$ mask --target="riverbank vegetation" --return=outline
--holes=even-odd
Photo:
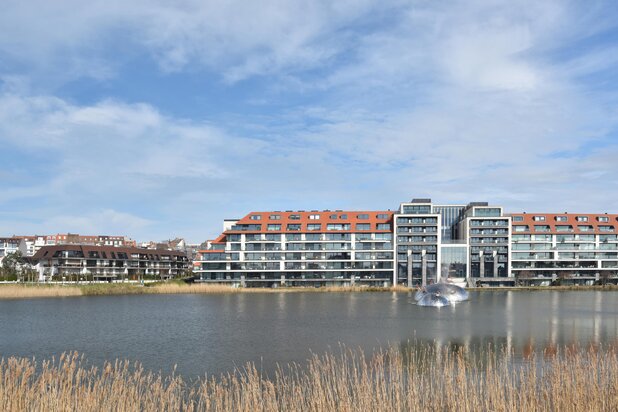
[[[20,283],[0,284],[0,299],[11,299],[49,297],[92,296],[115,295],[160,294],[211,294],[234,293],[277,293],[300,292],[379,292],[410,291],[405,287],[401,286],[386,288],[359,286],[346,287],[340,286],[334,286],[315,288],[308,287],[304,288],[288,288],[284,287],[274,288],[242,288],[219,284],[187,283],[180,281],[170,281],[166,282],[156,282],[144,284],[129,283],[55,284]]]
[[[151,294],[215,294],[238,293],[271,293],[324,292],[338,293],[347,292],[411,292],[406,286],[386,287],[348,286],[302,287],[288,287],[270,288],[256,287],[242,288],[221,284],[186,283],[178,280],[172,281],[147,283],[143,285],[138,283],[69,283],[65,284],[9,283],[0,284],[0,299],[12,299],[58,297]],[[518,287],[495,287],[469,288],[470,291],[571,291],[591,290],[618,291],[618,285],[606,285],[604,286],[566,286],[554,287],[540,286]]]
[[[224,376],[203,378],[190,384],[178,375],[163,376],[145,371],[141,366],[125,361],[108,363],[99,369],[90,366],[76,353],[64,355],[57,360],[38,362],[23,358],[9,358],[0,362],[0,410],[93,411],[121,410],[126,411],[156,410],[213,411],[461,411],[618,411],[618,360],[615,350],[608,348],[564,348],[533,359],[515,361],[512,354],[489,349],[477,356],[466,352],[437,349],[428,346],[420,350],[393,348],[375,353],[368,359],[359,351],[341,349],[340,353],[315,356],[305,365],[289,365],[281,368],[269,378],[252,364]]]

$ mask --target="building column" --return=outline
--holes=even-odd
[[[241,287],[246,287],[246,283],[245,276],[244,274],[242,275],[241,276],[240,283]]]
[[[285,286],[286,280],[285,274],[281,274],[280,279],[280,284],[281,286]]]
[[[424,288],[427,284],[427,263],[426,250],[422,250],[422,285]]]
[[[493,274],[494,278],[497,278],[498,276],[498,256],[497,251],[493,251],[493,257],[494,263]]]
[[[485,265],[484,264],[484,255],[483,251],[479,251],[479,267],[480,271],[479,276],[480,278],[484,278]]]
[[[412,259],[411,250],[407,249],[407,285],[410,289],[412,286]]]

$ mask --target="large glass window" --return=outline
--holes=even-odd
[[[404,205],[403,208],[403,213],[406,214],[430,214],[431,212],[431,206],[429,205]]]
[[[279,224],[268,224],[267,226],[267,230],[270,231],[280,231],[281,229],[281,225]]]
[[[350,230],[350,224],[328,224],[327,226],[327,230],[334,230],[341,231]]]
[[[474,216],[477,217],[496,217],[501,216],[501,209],[499,208],[492,208],[476,207],[474,210]]]
[[[356,230],[371,230],[371,225],[369,224],[356,224]]]

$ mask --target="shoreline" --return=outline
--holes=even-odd
[[[315,288],[308,287],[252,288],[235,288],[227,285],[207,284],[200,283],[190,284],[175,281],[169,282],[148,284],[144,285],[124,283],[84,284],[26,284],[20,283],[0,284],[0,300],[17,299],[92,296],[161,294],[224,294],[247,293],[362,293],[375,292],[382,293],[386,292],[407,293],[415,291],[404,286],[388,287],[344,286],[331,286]],[[480,287],[466,288],[471,292],[522,291],[526,292],[535,291],[618,291],[618,285],[595,286],[538,286],[516,287]]]

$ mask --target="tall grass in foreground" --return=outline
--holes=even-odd
[[[469,354],[448,352],[427,346],[421,350],[402,352],[395,348],[378,352],[366,359],[361,351],[343,350],[339,353],[315,356],[303,367],[296,365],[282,367],[270,378],[264,376],[252,365],[247,365],[243,370],[219,377],[208,377],[188,386],[180,376],[163,376],[147,372],[138,365],[122,362],[108,363],[101,369],[87,367],[83,359],[76,354],[63,355],[58,361],[45,361],[38,364],[25,358],[10,358],[0,363],[0,410],[89,411],[115,410],[120,411],[174,410],[199,411],[512,411],[618,411],[618,360],[615,351],[571,349],[551,357],[521,364],[513,362],[512,355],[497,352],[474,360]]]

